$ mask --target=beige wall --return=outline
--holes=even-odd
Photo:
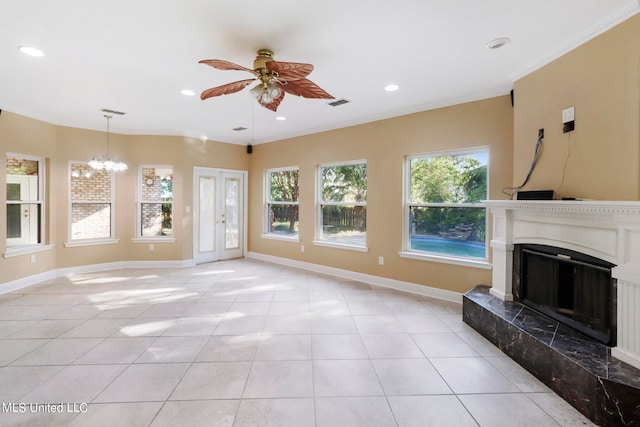
[[[67,167],[69,160],[86,160],[105,149],[105,133],[53,125],[5,111],[0,116],[0,153],[13,152],[45,157],[50,191],[46,203],[50,222],[45,241],[56,246],[53,250],[36,253],[37,263],[31,263],[29,254],[0,260],[0,283],[64,267],[127,260],[192,260],[192,221],[185,208],[193,206],[193,166],[198,166],[249,171],[249,251],[462,292],[479,283],[490,283],[490,271],[401,258],[397,254],[402,248],[402,193],[403,167],[405,155],[469,147],[490,146],[490,198],[500,199],[502,187],[520,184],[530,164],[539,127],[545,129],[544,149],[527,189],[555,189],[558,195],[610,200],[637,200],[640,195],[640,16],[636,16],[514,83],[515,108],[511,107],[508,95],[257,146],[249,156],[243,146],[179,137],[133,136],[111,134],[112,153],[123,156],[132,169],[117,176],[117,245],[66,248],[67,230]],[[315,246],[315,171],[318,163],[365,159],[368,165],[367,253]],[[137,164],[173,164],[175,177],[174,231],[177,242],[156,244],[153,253],[146,244],[133,243],[136,216],[135,195]],[[297,165],[300,169],[300,244],[261,238],[264,229],[263,178],[264,169]],[[576,131],[562,134],[561,109],[576,107]],[[5,165],[0,161],[0,200],[6,200]],[[0,252],[5,253],[6,227],[0,227]],[[6,223],[6,209],[0,209],[0,224]],[[385,256],[385,266],[378,266],[378,256]]]
[[[186,206],[193,207],[193,168],[197,166],[204,167],[245,171],[249,170],[250,157],[246,152],[245,146],[208,141],[192,138],[184,138],[182,147],[185,176],[183,188],[184,205],[180,208],[184,211]],[[184,214],[183,219],[182,227],[185,231],[182,242],[184,259],[192,259],[193,255],[192,208],[190,214]]]
[[[404,163],[406,155],[464,148],[485,146],[490,148],[490,197],[498,197],[500,189],[511,182],[512,136],[513,111],[508,95],[496,98],[449,107],[337,130],[256,146],[252,155],[249,187],[250,197],[249,250],[255,252],[445,289],[462,292],[480,283],[490,283],[490,271],[410,259],[400,258],[398,254],[402,249],[403,200],[402,196]],[[314,246],[316,209],[315,199],[316,169],[320,163],[360,160],[367,160],[367,253],[318,246]],[[300,244],[264,238],[265,218],[263,195],[265,169],[298,165],[300,180]],[[386,258],[383,267],[378,264],[378,256]],[[300,245],[304,245],[305,253],[301,252]]]
[[[640,195],[639,180],[640,118],[640,14],[623,23],[529,75],[515,82],[514,137],[514,185],[521,185],[529,167],[539,128],[545,128],[544,148],[539,162],[526,189],[554,189],[557,197],[579,197],[604,200],[637,200]],[[561,110],[575,105],[575,131],[563,135]],[[567,156],[566,173],[564,166]]]
[[[45,180],[50,183],[53,174],[52,165],[56,159],[56,126],[40,121],[3,111],[0,115],[0,151],[2,160],[0,164],[0,199],[3,204],[6,199],[6,165],[5,156],[7,152],[14,152],[49,159],[46,163]],[[0,283],[18,279],[25,276],[39,274],[56,268],[56,250],[50,250],[36,253],[36,263],[30,263],[30,255],[21,255],[9,258],[0,257]],[[47,204],[45,211],[51,225],[46,231],[44,238],[46,243],[54,243],[57,239],[58,233],[55,225],[59,214],[57,210],[60,205],[47,194]],[[6,208],[3,206],[0,210],[0,253],[4,254],[6,247]],[[52,189],[52,185],[46,187]]]
[[[248,170],[249,158],[244,147],[210,141],[193,140],[189,138],[168,136],[135,136],[110,133],[110,153],[114,156],[119,156],[129,164],[129,170],[116,173],[115,238],[120,240],[118,244],[65,247],[68,237],[68,161],[89,161],[95,154],[106,152],[106,133],[102,132],[53,125],[9,112],[3,111],[0,117],[0,148],[3,160],[0,164],[0,200],[6,200],[6,181],[4,153],[14,152],[46,158],[48,193],[46,200],[49,217],[46,242],[53,245],[53,249],[36,253],[36,263],[31,263],[31,254],[0,259],[0,283],[11,281],[52,270],[76,266],[107,263],[126,260],[131,261],[159,260],[178,261],[192,259],[192,232],[191,213],[186,213],[185,207],[192,204],[193,166],[202,166],[231,169]],[[174,211],[173,222],[175,243],[153,242],[154,250],[150,250],[149,243],[135,243],[131,240],[136,236],[137,210],[136,199],[138,165],[171,165],[174,171]],[[0,251],[4,254],[6,246],[6,227],[0,227]],[[0,224],[6,224],[6,208],[0,209]]]

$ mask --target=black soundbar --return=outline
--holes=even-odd
[[[519,191],[517,194],[517,200],[554,200],[554,190],[534,190],[532,191]]]

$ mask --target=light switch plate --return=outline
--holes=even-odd
[[[562,116],[563,124],[570,122],[575,120],[575,107],[571,107],[567,108],[562,111]]]

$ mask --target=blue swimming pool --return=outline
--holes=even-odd
[[[458,240],[433,237],[419,236],[411,236],[411,249],[428,252],[443,253],[459,256],[470,257],[484,258],[486,245],[484,243]]]

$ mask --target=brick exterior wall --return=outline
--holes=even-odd
[[[71,199],[72,203],[71,212],[71,239],[111,238],[111,173],[104,170],[95,170],[85,164],[71,164]],[[93,203],[73,203],[81,201]]]
[[[83,203],[81,204],[72,204],[71,216],[72,218],[71,239],[107,238],[111,237],[111,205],[99,203]]]
[[[111,172],[104,170],[93,170],[90,166],[83,164],[71,164],[71,201],[92,201],[111,202]]]
[[[9,175],[27,175],[38,176],[38,161],[12,157],[7,156],[6,161],[6,173]]]
[[[163,202],[162,195],[162,176],[156,172],[156,168],[142,168],[141,196],[143,202],[141,206],[141,224],[142,236],[163,236],[172,235],[172,229],[166,227],[167,219],[163,215],[163,204],[165,204],[165,211],[172,206]],[[150,184],[146,183],[149,180],[154,181]],[[165,221],[165,227],[162,226]]]

